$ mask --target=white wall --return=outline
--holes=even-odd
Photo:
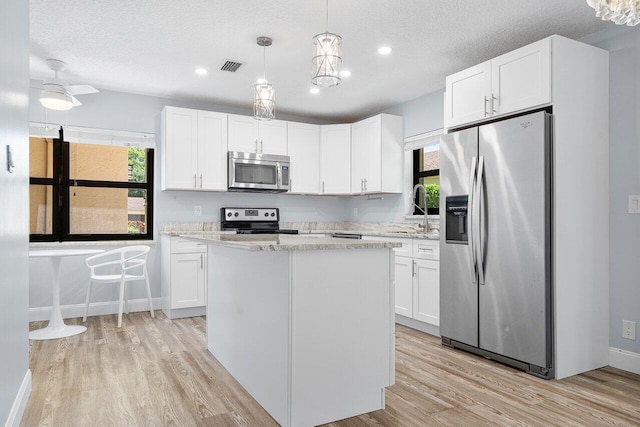
[[[28,300],[28,114],[28,69],[29,29],[28,12],[29,2],[21,0],[3,0],[0,4],[0,198],[2,205],[0,217],[0,348],[0,425],[4,425],[10,416],[20,415],[11,411],[29,367],[28,324],[27,312]],[[7,172],[6,145],[12,146],[16,168],[13,174]]]
[[[35,122],[46,122],[97,128],[155,133],[157,145],[155,156],[156,160],[155,223],[157,245],[153,247],[148,259],[152,286],[152,296],[160,297],[160,256],[157,230],[162,223],[193,221],[219,221],[219,209],[224,206],[280,207],[282,221],[343,221],[346,198],[330,197],[317,197],[289,195],[176,191],[160,192],[160,115],[162,108],[166,105],[250,115],[249,110],[202,103],[190,102],[104,90],[97,94],[81,96],[83,106],[64,112],[47,111],[38,101],[38,82],[31,81],[29,120]],[[88,271],[81,257],[64,259],[60,274],[62,286],[61,305],[83,304],[86,295],[87,275]],[[47,260],[32,259],[30,263],[29,304],[31,308],[48,307],[52,304],[51,273]],[[118,297],[114,286],[96,287],[92,294],[92,302],[115,301]],[[131,298],[145,298],[144,286],[132,287]],[[282,115],[277,118],[314,123],[325,122],[299,117]],[[203,217],[194,217],[194,205],[202,206]],[[100,247],[109,250],[108,246]]]
[[[610,305],[610,342],[613,347],[640,354],[640,329],[637,329],[636,341],[621,338],[623,320],[633,320],[640,328],[640,215],[628,214],[628,195],[640,195],[640,27],[630,28],[619,27],[612,25],[612,28],[585,38],[585,42],[605,49],[610,52],[610,154],[610,188],[608,201],[610,208]],[[602,198],[602,203],[607,203],[607,199],[597,195],[593,196]]]

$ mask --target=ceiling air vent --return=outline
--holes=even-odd
[[[244,64],[244,63],[236,61],[230,60],[226,60],[220,68],[221,71],[233,72],[233,73],[238,71]]]

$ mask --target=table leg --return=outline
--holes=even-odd
[[[53,300],[49,324],[45,328],[29,332],[29,339],[38,340],[54,339],[59,338],[72,336],[86,331],[86,327],[79,325],[65,325],[62,317],[60,303],[60,271],[61,257],[49,257],[53,275],[53,290],[52,294]]]

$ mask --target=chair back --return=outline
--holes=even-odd
[[[150,250],[150,246],[140,245],[136,245],[134,246],[127,246],[111,250],[89,257],[85,261],[87,266],[91,269],[92,275],[95,275],[95,270],[101,267],[114,266],[118,265],[120,271],[124,271],[134,267],[145,265],[147,255]]]

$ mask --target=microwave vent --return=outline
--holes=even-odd
[[[244,63],[238,61],[230,60],[225,60],[225,61],[220,68],[221,71],[225,71],[234,73],[238,71],[244,64]]]

